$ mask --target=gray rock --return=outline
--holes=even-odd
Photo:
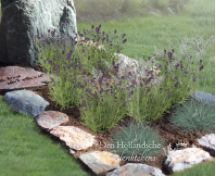
[[[120,162],[121,160],[119,156],[115,154],[109,153],[111,152],[101,151],[95,151],[86,153],[80,155],[79,159],[83,162],[96,174],[101,174],[107,172],[116,168],[119,167]]]
[[[47,130],[50,130],[58,126],[63,125],[69,122],[69,117],[65,114],[60,112],[54,111],[46,111],[42,113],[36,118],[36,120],[37,122],[40,127]]]
[[[211,133],[213,134],[209,134],[204,136],[197,140],[198,144],[203,147],[208,149],[216,151],[215,150],[215,134]]]
[[[152,67],[152,64],[148,63],[150,62],[145,62],[142,60],[137,60],[129,57],[123,54],[116,54],[118,60],[115,64],[116,70],[116,77],[121,80],[123,78],[127,80],[130,85],[138,85],[140,84],[140,80],[144,81],[146,85],[150,84],[156,84],[160,83],[160,79],[161,79],[158,75],[160,72],[160,70],[155,67],[157,66]],[[152,75],[149,75],[149,72],[152,72]],[[150,78],[151,76],[151,80]]]
[[[29,115],[31,115],[34,117],[38,116],[41,112],[42,113],[49,104],[49,102],[48,102],[40,96],[33,92],[28,90],[19,90],[17,91],[7,92],[4,97],[4,99],[12,109],[13,111]]]
[[[2,10],[3,14],[1,23],[0,28],[0,62],[8,65],[11,64],[17,64],[31,66],[35,66],[38,57],[37,46],[35,40],[35,36],[49,36],[49,30],[54,31],[56,35],[60,35],[66,37],[73,38],[77,32],[76,19],[76,13],[74,4],[73,0],[36,0],[32,1],[28,0],[1,0],[2,6]]]
[[[105,176],[165,176],[160,169],[144,164],[129,163],[117,169],[112,172],[109,173]]]
[[[180,150],[173,150],[168,152],[167,158],[164,163],[164,165],[168,171],[173,172],[183,171],[184,170],[191,167],[196,164],[203,163],[201,162],[209,161],[213,160],[209,153],[199,148],[193,147],[192,148],[188,148]]]
[[[204,92],[199,91],[197,92],[196,92],[192,94],[192,98],[193,98],[198,101],[203,103],[208,104],[214,105],[215,103],[215,96],[212,95],[212,94]]]

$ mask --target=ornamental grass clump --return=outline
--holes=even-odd
[[[120,130],[114,134],[113,133],[112,140],[112,144],[108,146],[111,146],[111,150],[116,153],[123,159],[127,161],[141,161],[150,159],[161,154],[162,149],[164,144],[164,142],[157,132],[148,126],[144,124],[131,124],[127,127],[125,127]]]
[[[215,110],[213,105],[205,104],[198,102],[195,100],[190,100],[178,107],[176,111],[170,120],[173,126],[177,127],[178,128],[184,132],[210,132],[214,131],[215,125]]]

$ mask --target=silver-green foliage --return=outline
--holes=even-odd
[[[176,127],[180,128],[182,131],[187,132],[195,132],[199,131],[208,132],[214,130],[215,122],[215,111],[214,106],[208,104],[204,104],[196,101],[195,100],[191,100],[182,105],[183,106],[178,107],[176,111],[171,119],[171,123]]]
[[[123,158],[127,160],[134,160],[138,159],[140,160],[144,160],[147,158],[156,156],[160,154],[163,146],[164,142],[157,132],[155,131],[151,128],[143,124],[131,124],[127,127],[123,128],[112,136],[112,150]]]

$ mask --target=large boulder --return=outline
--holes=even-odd
[[[55,35],[59,36],[63,36],[69,38],[74,39],[77,32],[76,19],[76,13],[73,0],[1,0],[2,6],[2,10],[3,14],[1,23],[0,28],[0,63],[7,65],[11,64],[15,64],[31,66],[35,66],[37,59],[37,47],[35,39],[36,36],[49,36],[51,31],[55,31]]]

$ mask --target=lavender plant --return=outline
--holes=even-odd
[[[80,65],[77,56],[76,48],[74,48],[74,40],[62,38],[54,35],[50,32],[52,37],[47,38],[43,38],[39,40],[40,47],[39,64],[45,72],[49,73],[52,77],[52,81],[49,86],[49,93],[52,100],[62,109],[66,109],[80,105],[83,94],[83,90],[80,88],[84,83],[82,79],[81,80],[82,74],[80,71]]]
[[[52,75],[53,80],[49,87],[52,100],[63,109],[65,109],[76,106],[80,108],[82,112],[82,121],[91,129],[95,132],[106,130],[113,127],[123,118],[125,114],[129,115],[134,118],[138,122],[157,120],[175,104],[180,103],[188,97],[194,89],[199,75],[205,67],[201,58],[196,64],[190,54],[185,54],[178,57],[174,50],[169,51],[165,50],[161,53],[154,55],[148,62],[147,68],[140,65],[136,76],[129,72],[128,79],[127,76],[118,77],[117,73],[119,68],[117,61],[117,53],[121,52],[123,44],[127,42],[126,34],[120,34],[115,30],[111,33],[106,33],[102,30],[102,26],[92,26],[90,30],[85,30],[76,37],[76,39],[71,40],[63,38],[57,38],[53,37],[53,32],[51,32],[51,38],[45,39],[45,44],[40,53],[40,64],[43,69]],[[72,41],[77,41],[75,48],[73,44]]]
[[[203,63],[201,59],[196,64],[189,54],[184,57],[177,57],[174,50],[169,51],[165,50],[163,54],[158,54],[151,58],[150,61],[155,68],[147,72],[147,79],[140,80],[141,83],[134,88],[134,92],[129,103],[129,111],[130,115],[140,122],[145,121],[152,121],[156,120],[160,118],[174,105],[183,102],[193,91],[196,87],[196,81],[198,80],[198,76],[203,69]],[[153,72],[154,69],[159,70],[159,74],[156,76],[158,80],[156,84],[148,84],[151,80],[155,79]]]
[[[114,31],[110,33],[106,33],[106,32],[102,30],[102,25],[100,24],[101,25],[95,27],[93,24],[90,29],[86,30],[85,30],[81,33],[79,33],[80,39],[80,43],[78,43],[77,48],[81,51],[79,52],[81,64],[84,68],[84,70],[88,71],[91,75],[93,70],[94,72],[95,70],[100,71],[104,74],[109,75],[110,67],[113,63],[115,63],[117,59],[115,53],[119,53],[123,50],[123,46],[127,41],[126,34],[119,34],[116,29]]]
[[[115,84],[115,79],[113,78],[114,70],[113,66],[116,61],[116,54],[122,50],[122,45],[127,42],[126,35],[124,34],[120,34],[115,30],[111,33],[106,33],[102,31],[101,25],[97,26],[92,26],[91,29],[83,31],[75,40],[77,41],[75,48],[69,39],[59,38],[52,37],[47,40],[45,38],[45,45],[41,49],[39,63],[44,70],[52,75],[53,80],[49,87],[52,100],[63,109],[66,109],[71,107],[78,106],[82,111],[82,118],[81,118],[86,125],[95,132],[108,129],[112,127],[122,118],[127,111],[125,104],[126,100],[126,92]]]
[[[91,130],[95,132],[105,131],[113,127],[126,115],[127,111],[127,101],[128,93],[127,89],[113,85],[111,87],[106,90],[95,91],[94,95],[91,93],[87,95],[85,101],[86,99],[85,104],[82,109],[82,119],[87,126],[90,127]]]

